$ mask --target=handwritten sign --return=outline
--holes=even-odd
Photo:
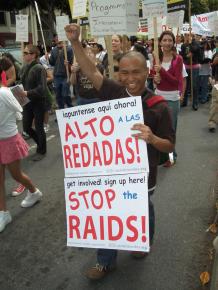
[[[147,157],[147,149],[145,141],[132,137],[133,132],[131,129],[134,123],[143,123],[143,114],[142,110],[141,97],[130,97],[132,98],[119,99],[60,110],[56,111],[61,140],[65,172],[65,177],[80,176],[107,175],[115,173],[123,173],[149,171]]]
[[[81,178],[65,178],[65,194],[67,222],[67,245],[71,246],[95,248],[100,248],[117,249],[149,252],[149,223],[148,206],[147,175],[145,172],[139,174],[130,174],[110,176],[83,177]]]
[[[67,16],[56,16],[56,28],[58,36],[58,40],[61,41],[67,41],[66,33],[64,29],[64,28],[68,23],[69,25],[69,17]]]
[[[127,0],[97,0],[93,1],[89,1],[90,23],[91,34],[94,36],[102,36],[116,34],[135,34],[137,31],[138,22],[139,18],[138,5],[137,1]]]
[[[86,15],[86,12],[87,0],[73,0],[72,11],[72,16],[73,18],[77,18],[82,17]]]
[[[183,25],[184,15],[184,10],[182,10],[173,12],[167,14],[166,23],[167,26],[171,28],[176,27],[182,29]]]
[[[24,15],[18,14],[20,15],[16,15],[16,41],[24,42],[28,42],[29,41],[28,34],[28,15]]]
[[[166,0],[142,0],[142,4],[143,18],[151,18],[155,17],[166,16],[167,14],[167,4]]]

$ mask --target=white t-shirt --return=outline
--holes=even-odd
[[[21,106],[13,95],[9,88],[1,87],[0,90],[0,140],[8,138],[16,135],[18,132],[16,121],[16,113],[19,112],[21,113],[23,110]]]

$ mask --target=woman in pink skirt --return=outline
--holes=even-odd
[[[9,89],[5,87],[6,83],[6,76],[3,70],[2,63],[0,59],[0,233],[4,230],[7,224],[11,222],[12,218],[9,212],[6,207],[5,192],[5,168],[7,167],[12,177],[18,182],[25,186],[28,190],[27,194],[25,198],[20,205],[23,207],[31,207],[42,198],[42,193],[35,187],[30,179],[21,169],[20,160],[28,155],[28,146],[27,144],[18,132],[16,121],[16,115],[22,113],[22,108],[18,102]]]

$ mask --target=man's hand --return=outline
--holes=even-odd
[[[132,136],[143,140],[150,144],[152,144],[154,139],[154,135],[149,127],[143,124],[137,123],[138,124],[134,124],[132,128],[130,129],[135,130],[141,131],[138,133],[132,134]]]
[[[70,24],[66,26],[65,25],[65,29],[66,35],[68,39],[71,43],[75,41],[78,41],[79,39],[80,33],[80,29],[79,25],[75,24]]]

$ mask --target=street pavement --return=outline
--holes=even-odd
[[[178,162],[171,168],[159,168],[158,186],[153,197],[156,215],[156,231],[154,244],[148,258],[141,260],[133,260],[128,252],[124,251],[119,252],[117,263],[117,269],[101,281],[97,282],[91,282],[83,275],[88,268],[96,263],[95,249],[70,248],[66,246],[66,230],[64,188],[64,175],[62,155],[57,125],[52,115],[50,122],[51,128],[47,135],[48,141],[48,154],[42,161],[34,163],[30,158],[35,149],[33,141],[27,140],[31,147],[30,155],[22,164],[25,171],[43,193],[43,200],[32,208],[24,209],[19,207],[24,195],[15,198],[10,196],[10,191],[15,183],[7,173],[6,182],[8,208],[13,216],[13,221],[0,236],[0,290],[84,290],[89,289],[120,290],[201,290],[199,276],[207,267],[206,263],[211,237],[206,230],[213,220],[215,209],[214,205],[215,199],[213,189],[216,179],[216,172],[218,168],[218,133],[209,133],[207,127],[208,109],[210,105],[206,104],[200,107],[198,111],[193,111],[188,107],[181,110],[178,127],[177,142]]]

